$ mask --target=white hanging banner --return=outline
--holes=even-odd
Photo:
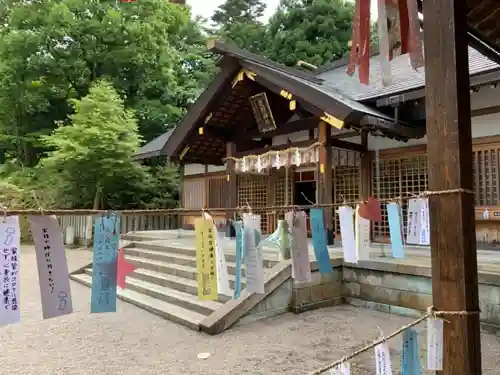
[[[305,212],[301,211],[299,212],[290,212],[286,213],[285,218],[291,231],[292,239],[291,247],[292,267],[292,275],[295,280],[300,282],[305,281],[311,281],[311,275],[309,253],[307,237],[306,216]]]
[[[444,322],[442,319],[429,318],[427,321],[427,366],[429,370],[438,371],[443,371],[443,354],[444,348],[443,344],[444,340]]]
[[[219,294],[223,294],[227,296],[232,296],[233,292],[230,287],[229,280],[228,271],[223,246],[224,238],[224,234],[218,231],[214,223],[213,229],[216,234],[216,250],[217,272],[217,286]]]
[[[258,245],[260,241],[261,233],[260,222],[261,218],[257,215],[248,214],[243,216],[243,222],[244,228],[243,237],[244,247],[245,281],[247,293],[256,293],[261,294],[265,293],[264,274],[262,252]]]
[[[358,260],[370,260],[370,221],[360,216],[358,212],[360,206],[357,206],[356,211],[355,229],[356,239],[356,255]]]
[[[356,251],[356,245],[354,231],[354,224],[353,211],[352,207],[346,206],[341,206],[338,211],[340,226],[342,246],[343,247],[344,259],[346,262],[353,263],[357,263],[358,261]]]
[[[5,325],[20,322],[20,281],[19,277],[20,255],[20,229],[18,216],[9,216],[0,220],[0,243],[1,247],[0,262],[0,270],[1,274],[0,281],[1,296],[0,313],[0,325]]]
[[[55,216],[29,216],[28,219],[35,246],[35,250],[37,262],[43,314],[44,319],[47,319],[73,313],[68,268],[63,239],[63,235],[58,222]]]
[[[387,342],[383,342],[375,347],[376,374],[377,375],[392,375],[392,368],[389,348]]]

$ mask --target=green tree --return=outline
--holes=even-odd
[[[109,82],[99,81],[91,87],[89,94],[81,100],[76,99],[72,100],[75,110],[70,117],[71,124],[58,126],[51,135],[42,137],[42,141],[52,150],[42,163],[45,176],[51,176],[52,182],[57,181],[59,197],[64,197],[64,205],[71,207],[88,207],[93,204],[98,207],[102,200],[106,206],[114,207],[116,202],[125,205],[121,196],[115,196],[137,191],[136,186],[148,178],[145,169],[131,158],[139,147],[140,139],[137,130],[137,122],[132,111],[125,109],[123,101]],[[112,195],[115,202],[108,201]]]
[[[263,51],[266,43],[266,29],[259,19],[263,16],[266,5],[260,0],[226,0],[214,13],[211,19],[216,28],[211,32],[221,39],[231,41],[241,48],[247,49],[252,52],[259,53]]]
[[[354,11],[353,3],[343,0],[282,0],[278,10],[270,20],[268,27],[268,41],[265,53],[271,59],[293,67],[300,60],[319,66],[343,57],[348,49],[348,43],[352,35],[352,23]]]
[[[0,40],[0,135],[0,149],[5,150],[1,158],[15,157],[25,165],[33,166],[46,151],[38,136],[49,134],[58,121],[67,119],[73,108],[68,104],[71,100],[85,96],[93,82],[104,76],[111,82],[125,100],[126,107],[136,110],[139,127],[145,141],[150,140],[178,122],[213,72],[213,60],[203,53],[205,42],[198,23],[190,20],[188,10],[163,0],[145,0],[132,4],[125,4],[115,7],[114,2],[101,2],[90,0],[45,0],[32,2],[9,0],[8,6],[1,11]]]

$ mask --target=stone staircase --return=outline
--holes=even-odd
[[[126,278],[127,287],[124,291],[118,288],[118,298],[170,320],[196,330],[200,329],[201,323],[223,308],[225,304],[230,303],[234,304],[238,301],[232,301],[232,296],[220,294],[217,301],[200,301],[197,296],[196,267],[196,259],[194,243],[194,233],[182,233],[179,239],[173,232],[161,239],[148,235],[125,235],[121,238],[129,242],[124,246],[125,258],[137,267],[135,271]],[[92,279],[92,263],[70,274],[70,279],[90,287]],[[225,251],[231,289],[234,288],[236,269],[234,247],[229,244]],[[275,251],[268,251],[264,258],[264,265],[267,276],[273,276],[268,271],[278,263]],[[244,287],[244,277],[245,273],[243,268],[242,290]],[[224,314],[220,314],[222,320]]]

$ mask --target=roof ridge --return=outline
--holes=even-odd
[[[257,63],[296,77],[312,82],[320,84],[323,82],[323,79],[318,77],[314,74],[309,73],[278,63],[263,56],[261,56],[240,48],[233,43],[226,43],[216,39],[212,39],[207,42],[207,46],[209,50],[219,54],[229,55],[241,59]]]

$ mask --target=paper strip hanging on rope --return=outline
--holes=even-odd
[[[286,213],[285,218],[287,220],[292,236],[291,250],[292,266],[292,277],[298,281],[310,281],[311,279],[310,261],[307,237],[306,218],[306,213],[302,211],[300,212],[290,212]]]
[[[324,227],[323,214],[323,208],[312,208],[310,211],[310,220],[311,226],[313,247],[318,265],[319,270],[321,274],[328,274],[333,272],[327,245],[326,238],[326,232]]]
[[[403,332],[403,341],[402,356],[401,365],[402,375],[421,375],[421,369],[419,349],[418,340],[418,335],[415,329],[408,329]]]
[[[236,272],[235,279],[234,294],[233,298],[238,299],[241,294],[241,280],[242,276],[241,274],[243,258],[243,224],[241,221],[237,221],[232,223],[235,230],[236,236]]]
[[[1,271],[0,285],[2,296],[2,302],[0,306],[0,325],[6,325],[16,323],[20,321],[20,280],[19,276],[20,258],[20,229],[18,216],[9,216],[5,218],[0,218],[0,243],[1,247],[0,262],[0,273]]]
[[[390,237],[392,248],[393,258],[405,258],[404,251],[403,242],[402,225],[401,208],[400,204],[396,203],[387,204],[388,219],[389,223]]]
[[[91,299],[91,313],[97,313],[116,312],[117,280],[117,265],[118,249],[120,233],[120,224],[119,217],[114,214],[111,215],[105,214],[96,217],[94,225],[94,241],[93,264],[92,280]]]
[[[63,240],[63,235],[58,222],[55,216],[29,216],[28,219],[35,246],[43,314],[43,318],[47,319],[69,314],[73,312],[67,260]]]
[[[355,231],[356,251],[356,255],[358,260],[370,260],[370,221],[364,218],[359,215],[359,206],[357,206],[356,211],[356,215],[355,224],[356,228]]]
[[[197,218],[195,222],[196,248],[197,280],[198,294],[199,299],[204,300],[218,300],[217,279],[217,268],[216,259],[215,238],[215,234],[213,230],[213,221],[205,218]]]
[[[344,259],[346,262],[353,263],[357,263],[358,261],[356,253],[355,237],[354,234],[353,211],[352,207],[346,206],[341,206],[338,211],[340,226],[342,246],[343,247]]]
[[[383,342],[375,347],[376,374],[377,375],[392,375],[392,367],[389,348],[387,342]]]
[[[229,280],[228,270],[224,251],[223,247],[224,243],[224,234],[218,231],[214,222],[213,226],[213,230],[216,234],[216,249],[217,271],[218,293],[228,296],[232,296],[233,292],[230,287]]]
[[[419,245],[430,245],[430,231],[429,208],[429,203],[428,198],[420,198],[420,234]]]
[[[249,293],[256,293],[261,294],[265,293],[264,275],[263,264],[262,251],[258,246],[261,236],[260,222],[261,218],[257,215],[246,215],[243,219],[243,225],[244,229],[243,236],[244,261],[245,265],[246,289]]]
[[[420,218],[421,212],[420,199],[410,199],[408,203],[407,234],[406,244],[419,244],[420,242],[421,219]]]

